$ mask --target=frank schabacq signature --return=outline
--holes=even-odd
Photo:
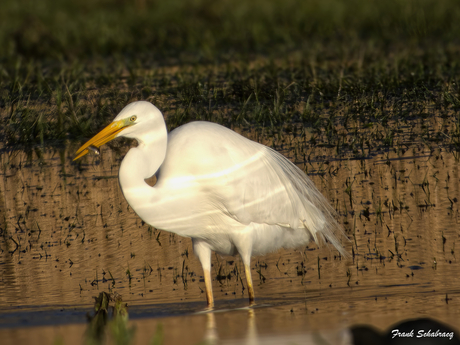
[[[392,337],[393,340],[395,337],[404,338],[449,338],[449,340],[452,340],[454,336],[454,332],[445,332],[438,330],[431,330],[426,331],[422,329],[421,329],[416,332],[415,332],[413,328],[410,332],[402,332],[398,329],[394,329],[391,331]]]

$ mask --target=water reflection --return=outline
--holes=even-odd
[[[223,344],[222,339],[219,338],[218,330],[219,328],[216,322],[216,313],[232,313],[232,310],[220,310],[216,311],[211,311],[206,313],[206,328],[203,340],[204,343],[210,345]],[[241,339],[237,339],[239,344],[255,345],[259,345],[259,339],[256,326],[255,319],[256,311],[249,307],[243,309],[247,309],[247,328],[246,333]],[[226,325],[220,325],[221,330]],[[241,318],[244,319],[244,315],[240,315]]]
[[[65,344],[81,343],[83,338],[85,343],[99,343],[101,336],[113,342],[125,339],[127,344],[144,344],[148,343],[163,344],[291,344],[389,344],[394,340],[389,338],[396,331],[407,333],[413,329],[416,335],[422,332],[436,336],[435,343],[442,343],[442,334],[452,334],[451,344],[458,343],[457,330],[451,326],[453,320],[446,324],[433,319],[422,319],[408,320],[395,315],[385,315],[385,322],[380,322],[378,328],[369,325],[376,322],[374,317],[368,317],[368,322],[363,322],[363,317],[356,314],[347,319],[346,314],[338,315],[323,313],[315,308],[315,313],[300,304],[288,304],[272,301],[274,303],[234,309],[223,308],[212,311],[194,313],[190,311],[178,316],[148,318],[149,313],[158,314],[158,306],[143,307],[142,312],[136,308],[128,308],[130,322],[123,303],[119,303],[125,314],[119,312],[113,316],[106,304],[104,308],[99,308],[90,322],[77,325],[0,329],[0,337],[5,340],[5,344],[24,344],[28,343],[45,344],[61,341]],[[167,305],[163,312],[182,309],[180,305]],[[68,310],[53,316],[62,319],[69,316]],[[384,316],[374,307],[374,313],[380,317]],[[363,301],[363,305],[369,309],[370,301]],[[99,306],[104,299],[99,298],[95,305]],[[80,322],[84,319],[84,315],[80,315]]]
[[[214,313],[211,312],[206,314],[207,321],[206,326],[206,330],[205,335],[203,340],[206,344],[213,345],[217,344],[219,343],[219,339],[217,329]]]
[[[383,330],[398,320],[428,315],[444,322],[460,320],[459,276],[460,264],[457,258],[460,245],[458,237],[460,181],[459,165],[452,154],[439,149],[418,152],[409,159],[398,159],[398,153],[381,154],[368,161],[330,161],[327,171],[322,171],[320,159],[309,165],[310,176],[339,212],[353,246],[354,258],[347,262],[338,259],[325,248],[321,249],[311,246],[299,251],[280,251],[253,259],[252,273],[257,301],[276,300],[295,304],[293,320],[288,309],[281,312],[284,316],[276,321],[287,330],[302,329],[306,324],[295,321],[301,314],[311,329],[320,329],[326,324],[347,326],[365,321]],[[171,304],[173,310],[183,303],[190,305],[187,313],[199,310],[205,306],[204,284],[200,266],[192,251],[190,240],[148,228],[127,205],[118,187],[117,174],[120,156],[110,149],[102,150],[93,163],[72,165],[72,149],[67,152],[44,152],[43,157],[29,160],[25,153],[1,153],[0,201],[0,323],[11,325],[8,320],[22,320],[9,317],[11,313],[32,308],[66,310],[75,307],[90,307],[93,297],[101,291],[118,291],[130,306]],[[213,256],[212,281],[217,303],[247,304],[243,265],[238,258]],[[264,317],[265,311],[256,310],[255,331],[264,335],[266,326],[274,328],[273,320]],[[216,312],[215,319],[219,339],[229,339],[223,326],[230,322]],[[329,156],[329,152],[317,147],[312,156]],[[246,331],[249,324],[240,325],[238,318],[230,319]],[[197,342],[203,339],[202,334],[194,338]],[[150,339],[151,332],[142,339]],[[176,326],[186,321],[179,319]],[[232,328],[234,334],[242,335]]]

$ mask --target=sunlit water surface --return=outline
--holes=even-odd
[[[401,320],[429,316],[456,328],[460,327],[459,226],[459,170],[454,155],[441,149],[430,150],[421,146],[402,153],[393,151],[376,153],[363,160],[333,160],[334,152],[317,147],[306,167],[311,178],[338,211],[350,241],[344,245],[353,256],[347,260],[339,259],[336,251],[314,245],[296,250],[281,250],[266,256],[253,258],[252,265],[257,306],[247,309],[247,291],[240,258],[213,256],[213,286],[217,311],[211,314],[201,313],[205,306],[205,287],[200,264],[194,256],[190,240],[151,228],[140,220],[125,201],[118,184],[117,174],[122,155],[106,147],[99,156],[92,155],[78,164],[72,162],[74,148],[43,152],[39,159],[35,153],[29,156],[22,152],[6,152],[1,155],[0,208],[0,336],[3,344],[49,343],[62,340],[64,344],[81,344],[86,325],[86,315],[100,291],[118,292],[129,305],[130,321],[136,325],[136,343],[144,344],[151,340],[160,322],[163,327],[166,344],[196,343],[208,339],[231,343],[244,339],[249,343],[258,340],[264,343],[314,343],[323,338],[332,343],[350,343],[349,327],[358,324],[372,325],[382,330]]]

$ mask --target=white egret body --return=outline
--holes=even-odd
[[[344,256],[348,256],[335,235],[343,236],[342,231],[333,216],[334,210],[306,175],[286,158],[272,149],[252,141],[223,126],[208,122],[192,122],[175,129],[168,135],[162,113],[149,102],[140,101],[129,104],[119,113],[112,123],[78,150],[76,159],[86,154],[91,147],[98,147],[116,137],[121,136],[136,139],[139,146],[130,149],[123,160],[119,172],[119,179],[122,191],[128,203],[142,220],[156,228],[192,238],[194,251],[203,266],[208,306],[213,306],[211,279],[211,250],[226,255],[240,255],[244,264],[250,302],[255,300],[250,269],[250,259],[252,255],[262,255],[279,249],[306,246],[311,240],[326,239]],[[155,186],[151,187],[144,181],[155,174],[157,178]]]

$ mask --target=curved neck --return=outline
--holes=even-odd
[[[147,135],[137,138],[139,144],[137,147],[130,149],[121,164],[119,172],[119,180],[122,191],[128,203],[138,215],[142,210],[151,200],[155,192],[155,188],[148,185],[145,180],[156,173],[165,159],[167,146],[167,136],[166,125],[162,128],[155,128]]]

